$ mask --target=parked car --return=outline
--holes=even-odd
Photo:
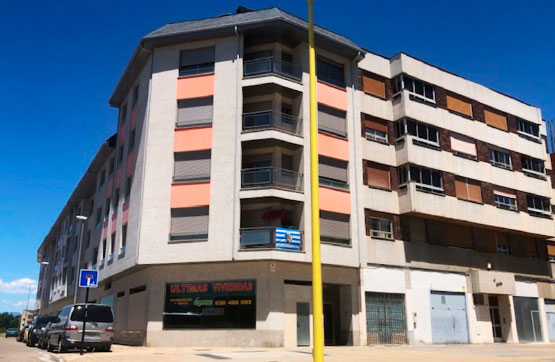
[[[107,305],[97,304],[73,304],[63,308],[52,323],[48,332],[47,350],[52,351],[56,348],[58,352],[64,352],[71,348],[80,348],[85,308],[87,309],[87,319],[84,344],[84,347],[89,350],[104,351],[110,351],[113,339],[113,315],[111,307]]]
[[[48,338],[48,334],[51,329],[52,320],[45,325],[45,326],[38,335],[38,339],[37,346],[41,349],[46,349],[47,347]],[[57,316],[53,316],[53,321],[55,321]]]
[[[46,323],[53,321],[57,316],[45,315],[39,315],[33,319],[33,321],[29,328],[27,343],[27,346],[32,347],[39,341],[39,335],[43,334],[45,330]]]
[[[6,330],[5,337],[5,338],[12,337],[18,337],[19,333],[19,330],[16,328],[9,328]]]

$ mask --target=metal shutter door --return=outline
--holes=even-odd
[[[181,51],[180,58],[180,66],[187,66],[208,63],[213,63],[215,60],[215,47],[209,47],[207,48],[202,48],[198,49],[186,50]]]
[[[188,179],[198,177],[210,177],[211,153],[210,149],[205,151],[175,153],[175,160],[174,177],[177,179]]]
[[[466,308],[465,293],[442,292],[438,291],[431,291],[431,299],[430,297],[431,309],[432,343],[438,344],[455,343],[469,343],[468,325],[466,314]]]
[[[320,211],[320,223],[321,235],[335,238],[344,239],[350,239],[349,226],[349,215],[329,212],[324,211]]]
[[[186,234],[208,234],[208,227],[209,207],[198,207],[194,208],[171,209],[171,235]]]
[[[213,97],[205,97],[207,98],[202,98],[179,100],[178,103],[177,126],[187,126],[205,124],[209,124],[212,122],[213,108]]]
[[[319,176],[335,180],[341,181],[347,183],[348,178],[347,167],[347,162],[320,156],[319,159]]]
[[[346,136],[346,112],[338,110],[319,104],[318,107],[318,123],[321,129],[335,133],[342,136]]]

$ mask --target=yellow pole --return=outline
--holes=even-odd
[[[324,342],[323,319],[322,280],[320,245],[319,201],[318,194],[319,184],[318,169],[317,126],[316,75],[316,66],[314,42],[313,0],[308,0],[309,22],[309,86],[310,108],[310,166],[311,202],[312,208],[311,212],[312,232],[312,290],[313,294],[312,298],[313,320],[313,362],[324,362]]]

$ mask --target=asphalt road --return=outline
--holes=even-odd
[[[54,355],[36,347],[28,347],[23,343],[17,342],[15,338],[6,338],[2,337],[0,340],[0,362],[58,362],[58,358]]]

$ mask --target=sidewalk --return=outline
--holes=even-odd
[[[497,344],[493,345],[458,345],[440,346],[436,345],[410,346],[342,347],[326,347],[324,360],[334,362],[365,362],[369,361],[400,362],[425,362],[438,361],[461,362],[472,362],[485,361],[489,362],[520,361],[555,361],[555,344],[527,345]],[[311,349],[307,348],[194,348],[162,347],[133,347],[114,345],[110,353],[88,353],[81,357],[77,351],[56,356],[67,362],[75,361],[84,362],[190,362],[240,361],[257,362],[312,362]]]

